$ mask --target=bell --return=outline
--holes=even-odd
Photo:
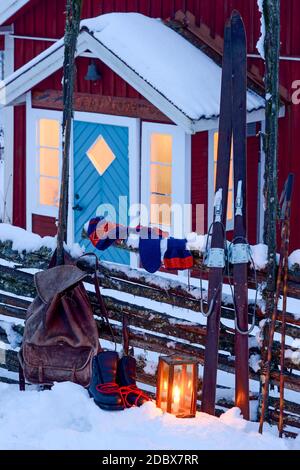
[[[88,70],[86,75],[85,78],[86,81],[96,81],[101,80],[102,77],[96,66],[95,62],[94,61],[88,66]]]

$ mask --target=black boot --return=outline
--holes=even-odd
[[[93,397],[95,402],[101,409],[109,411],[116,411],[124,409],[124,401],[119,386],[116,382],[117,370],[117,366],[119,358],[117,352],[101,352],[93,359],[93,367],[92,380],[88,391],[91,397]]]
[[[142,406],[145,402],[150,401],[150,398],[141,390],[136,386],[136,361],[133,357],[129,356],[125,356],[118,361],[117,375],[118,383],[119,383],[125,406],[129,408],[133,406]]]

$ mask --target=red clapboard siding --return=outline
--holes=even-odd
[[[14,133],[14,161],[13,184],[14,191],[13,192],[13,224],[20,227],[26,227],[26,111],[25,106],[17,106],[14,111],[14,129],[16,130]]]
[[[192,225],[194,231],[200,222],[196,220],[196,205],[204,204],[204,231],[207,232],[207,220],[208,186],[208,132],[202,132],[192,136],[192,173],[191,190],[192,196],[191,196],[193,208],[193,216]]]
[[[198,24],[202,21],[210,28],[213,35],[223,36],[224,23],[234,8],[238,9],[243,16],[247,33],[249,53],[257,53],[256,44],[260,34],[260,19],[256,0],[100,0],[84,0],[82,18],[93,17],[103,13],[136,11],[149,16],[167,18],[173,15],[177,10],[185,8],[194,14]],[[65,0],[33,0],[13,18],[16,35],[37,36],[53,38],[61,38],[64,32],[65,14]],[[298,150],[298,137],[300,133],[300,106],[292,105],[280,123],[279,172],[278,178],[280,191],[289,171],[296,172],[295,202],[300,199],[300,172]],[[77,91],[104,94],[114,94],[115,96],[134,97],[138,96],[136,91],[103,65],[99,64],[104,80],[95,85],[87,83],[84,79],[89,61],[81,58],[78,62],[78,76],[76,86]],[[281,55],[300,57],[300,30],[299,26],[300,8],[300,0],[287,0],[281,3],[282,18],[281,23]],[[49,42],[41,41],[32,41],[16,39],[15,56],[15,67],[18,68],[49,46]],[[292,82],[300,78],[300,62],[281,61],[280,82],[292,95]],[[14,177],[20,184],[14,188],[17,194],[13,197],[19,203],[14,205],[14,216],[19,224],[25,221],[25,201],[24,197],[25,172]],[[207,157],[202,167],[192,179],[193,197],[202,199],[206,205],[207,185],[202,176],[203,185],[200,189],[194,181],[202,177],[197,174],[207,175]],[[15,161],[17,166],[24,149],[25,137],[20,135],[25,128],[23,113],[18,112],[18,133],[14,142],[22,147],[15,149]],[[61,79],[62,75],[61,70],[41,84],[41,89],[61,89]],[[297,207],[293,209],[291,243],[293,248],[300,247],[300,238],[297,233],[297,222],[298,218]],[[193,137],[193,165],[201,165],[197,160],[199,154],[205,153],[207,149],[199,149],[202,137]],[[256,165],[254,170],[251,166],[248,172],[249,184],[253,185],[257,175]],[[255,65],[263,74],[263,62],[259,59],[250,59],[249,66]]]
[[[33,214],[32,217],[32,232],[37,234],[43,237],[48,236],[55,236],[57,233],[56,221],[55,218],[44,216]]]

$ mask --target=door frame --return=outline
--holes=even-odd
[[[35,124],[37,119],[42,118],[56,119],[62,122],[62,111],[58,110],[49,110],[32,107],[31,98],[31,91],[26,96],[26,156],[26,220],[27,230],[32,231],[32,214],[44,215],[54,217],[58,217],[58,211],[52,208],[48,209],[45,207],[37,207],[34,199],[30,193],[29,189],[34,184],[34,195],[36,192],[36,176],[33,183],[33,175],[36,175],[36,129]],[[128,157],[129,161],[129,205],[136,204],[140,204],[140,119],[118,116],[74,111],[74,121],[80,121],[97,124],[127,127],[129,139]],[[74,203],[74,160],[73,137],[73,128],[72,126],[70,154],[69,204],[68,233],[68,244],[74,244],[74,213],[73,209]],[[138,267],[138,260],[136,254],[131,254],[131,267]],[[61,159],[62,149],[60,149],[60,167],[61,165]]]
[[[80,121],[90,123],[126,127],[128,128],[129,144],[128,152],[129,166],[129,205],[140,203],[140,119],[109,115],[83,112],[74,112],[74,121]],[[70,243],[74,244],[74,212],[72,208],[74,204],[74,163],[73,140],[73,131],[72,134],[72,144],[70,164],[70,179],[71,183],[70,192],[70,202],[72,203],[69,212],[68,235],[68,239]],[[130,256],[130,261],[131,267],[136,267],[138,263],[136,254],[132,253]]]

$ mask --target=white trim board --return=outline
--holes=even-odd
[[[144,79],[91,34],[83,29],[80,33],[78,41],[76,55],[80,55],[88,50],[94,54],[110,68],[146,98],[150,102],[167,116],[170,120],[190,134],[218,127],[218,118],[206,119],[192,120],[173,103]],[[61,68],[63,65],[64,43],[62,38],[54,44],[5,80],[0,85],[0,105],[5,106],[12,103],[44,79]],[[263,119],[264,109],[259,109],[248,114],[248,122],[256,122]]]
[[[3,106],[9,105],[30,90],[36,85],[52,74],[63,67],[64,53],[64,40],[61,39],[19,69],[0,83],[0,105]],[[80,34],[77,44],[77,56],[88,49],[88,45],[86,39],[86,34]]]
[[[14,161],[14,106],[9,106],[3,109],[4,139],[4,184],[3,191],[4,195],[3,208],[4,221],[10,223],[13,221],[13,183]],[[4,40],[5,49],[4,72],[4,78],[10,76],[14,70],[14,51],[15,43],[14,38],[8,35],[5,35]]]
[[[0,25],[4,23],[10,18],[18,11],[30,1],[31,0],[3,0],[1,1],[0,10]]]

